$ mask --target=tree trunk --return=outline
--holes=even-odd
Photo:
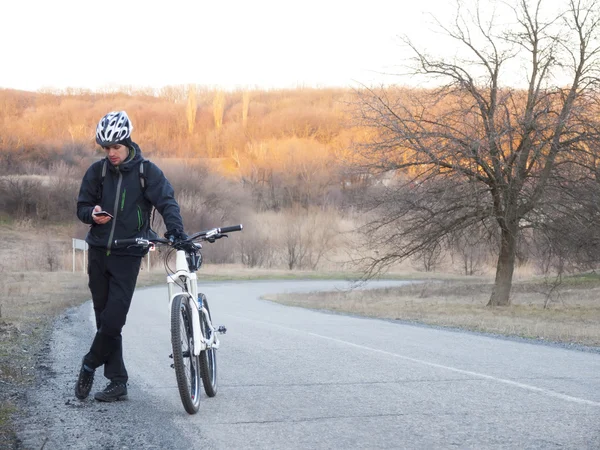
[[[491,296],[487,306],[507,306],[511,304],[510,295],[514,270],[516,251],[517,235],[518,225],[512,225],[507,228],[502,227],[501,234],[501,246],[497,264],[495,282]]]

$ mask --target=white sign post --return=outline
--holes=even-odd
[[[84,240],[72,238],[73,244],[73,272],[75,272],[75,251],[79,249],[83,251],[83,271],[85,274],[86,268],[86,253],[88,249],[88,245]]]

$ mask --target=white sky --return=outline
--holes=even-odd
[[[172,0],[168,1],[118,0],[91,1],[83,0],[17,0],[0,2],[0,87],[33,90],[44,88],[81,87],[95,89],[119,85],[148,86],[156,87],[191,83],[230,89],[241,87],[353,86],[359,83],[370,84],[388,80],[376,72],[397,71],[405,56],[397,36],[405,33],[427,47],[440,48],[440,37],[426,30],[430,12],[443,19],[451,17],[456,4],[450,0],[304,0],[298,1],[244,0]]]

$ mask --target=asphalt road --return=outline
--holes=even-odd
[[[75,400],[73,388],[80,361],[90,344],[94,330],[90,303],[69,311],[57,322],[43,365],[42,383],[28,395],[27,416],[21,422],[19,436],[25,449],[376,449],[600,449],[600,354],[466,333],[287,307],[258,299],[266,293],[331,289],[335,283],[323,281],[215,283],[204,285],[215,322],[229,328],[218,351],[219,391],[215,398],[202,397],[200,413],[190,417],[181,406],[170,358],[169,314],[165,287],[138,290],[124,332],[125,358],[130,375],[129,400],[111,404]],[[98,373],[94,389],[102,389],[106,380]]]

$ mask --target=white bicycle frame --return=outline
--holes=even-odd
[[[192,314],[192,348],[194,356],[198,356],[203,349],[212,348],[218,349],[220,344],[216,330],[211,322],[209,314],[203,304],[202,311],[211,330],[211,337],[208,341],[202,333],[200,325],[200,316],[198,306],[198,290],[197,275],[189,271],[185,252],[179,249],[176,253],[176,270],[174,274],[167,276],[168,293],[169,301],[169,313],[171,310],[173,299],[177,296],[182,295],[186,297]],[[189,291],[175,292],[175,288],[176,280],[185,281]]]

